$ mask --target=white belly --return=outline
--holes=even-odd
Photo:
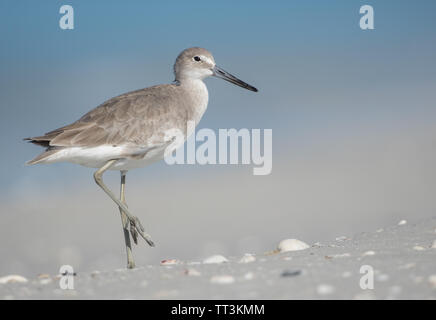
[[[119,159],[109,170],[128,170],[143,167],[160,160],[164,159],[165,155],[172,152],[176,149],[183,145],[187,138],[182,132],[180,137],[173,140],[169,134],[167,141],[156,142],[147,147],[134,146],[130,145],[120,146],[104,145],[96,147],[69,147],[62,149],[45,159],[44,163],[69,162],[92,168],[101,168],[108,160]],[[188,136],[192,133],[191,131]]]
[[[63,149],[54,154],[44,161],[46,163],[65,162],[69,162],[92,168],[100,168],[108,161],[114,159],[120,159],[109,170],[128,170],[145,166],[152,163],[163,159],[165,154],[165,147],[151,149],[145,153],[143,157],[133,158],[126,156],[126,152],[130,152],[132,150],[121,146],[115,147],[108,145],[89,148],[73,147]]]

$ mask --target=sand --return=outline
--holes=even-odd
[[[0,286],[0,299],[7,299],[436,299],[436,250],[433,245],[436,238],[436,217],[417,222],[404,221],[398,224],[373,231],[361,233],[349,238],[341,236],[329,243],[314,243],[304,250],[280,252],[275,247],[268,252],[225,257],[227,259],[208,259],[204,256],[204,261],[213,261],[217,263],[205,263],[201,261],[185,261],[175,260],[169,263],[141,266],[133,270],[122,269],[81,272],[69,278],[73,280],[74,289],[60,289],[60,275],[40,275],[27,281],[5,281]],[[277,245],[284,239],[277,239]]]

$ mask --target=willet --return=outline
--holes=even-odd
[[[27,164],[63,162],[70,162],[97,169],[94,174],[95,181],[118,206],[121,216],[127,254],[127,268],[135,268],[130,237],[137,244],[138,233],[151,246],[155,245],[137,217],[129,212],[125,198],[126,174],[128,170],[144,166],[152,162],[163,159],[172,140],[168,133],[177,130],[184,133],[183,142],[187,139],[186,125],[189,120],[197,126],[208,105],[208,91],[203,79],[211,75],[220,78],[257,93],[257,89],[244,82],[217,66],[211,53],[204,48],[194,47],[182,51],[177,58],[174,67],[175,80],[173,84],[159,85],[123,94],[107,101],[90,111],[74,123],[49,132],[46,135],[24,139],[47,149]],[[106,170],[119,170],[121,175],[120,199],[103,183],[102,175]]]

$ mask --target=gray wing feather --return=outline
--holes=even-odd
[[[190,102],[177,99],[180,88],[175,85],[161,85],[135,91],[118,96],[107,101],[86,114],[76,122],[47,133],[43,136],[30,138],[31,142],[42,145],[46,142],[48,147],[91,147],[104,144],[115,145],[130,143],[146,147],[147,141],[150,137],[163,136],[166,129],[173,128],[183,128],[190,117]]]

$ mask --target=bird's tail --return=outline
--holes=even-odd
[[[26,165],[32,165],[42,163],[48,163],[53,161],[50,161],[52,156],[60,150],[58,149],[47,149],[46,151],[40,154],[36,157],[33,159],[26,162]]]
[[[47,136],[41,136],[43,137],[29,138],[22,139],[29,142],[46,148],[46,150],[33,159],[26,162],[26,165],[31,165],[41,163],[46,163],[51,162],[50,158],[62,148],[50,146],[49,144],[50,140],[45,137]]]

